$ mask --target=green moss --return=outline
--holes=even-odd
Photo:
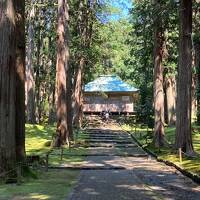
[[[54,134],[55,132],[55,126],[48,126],[34,125],[26,124],[26,149],[27,155],[40,155],[45,153],[49,151],[50,147],[45,144],[52,139],[53,132]]]
[[[40,170],[33,170],[29,168],[25,168],[23,172],[22,184],[20,185],[13,184],[7,185],[0,185],[0,200],[8,200],[15,199],[20,200],[24,199],[29,200],[59,200],[66,199],[67,195],[70,191],[73,186],[76,182],[79,171],[61,170],[55,170],[51,169],[47,172]],[[26,124],[26,147],[27,155],[39,155],[41,158],[44,157],[51,147],[48,145],[52,138],[52,136],[55,132],[55,126],[50,126],[34,125]],[[87,153],[87,150],[83,148],[78,145],[73,145],[76,146],[71,148],[65,147],[63,149],[63,158],[61,162],[61,149],[54,148],[49,155],[49,165],[58,166],[62,164],[75,163],[80,162],[84,160],[84,156],[81,156]],[[77,130],[76,131],[76,144],[84,143],[83,133]]]
[[[75,184],[77,182],[77,178],[79,174],[79,172],[77,171],[63,170],[51,170],[48,172],[40,171],[36,172],[38,173],[38,179],[32,179],[26,182],[21,185],[11,184],[13,185],[0,185],[0,200],[9,200],[13,199],[22,200],[59,200],[66,199],[67,196],[71,189]]]
[[[173,151],[171,148],[166,148],[156,149],[152,144],[152,142],[153,138],[147,137],[147,128],[141,128],[140,124],[135,127],[128,125],[123,125],[123,129],[124,129],[131,132],[143,146],[147,148],[156,154],[160,159],[167,160],[174,163],[179,166],[193,173],[200,175],[200,157],[194,158],[189,158],[185,156],[183,156],[183,160],[181,164],[178,155],[178,153]],[[193,134],[193,142],[194,148],[197,153],[200,153],[200,127],[196,126],[192,128],[196,130]],[[166,139],[170,144],[174,144],[175,140],[175,127],[166,127],[165,131]]]
[[[37,172],[33,170],[29,167],[28,166],[24,166],[23,169],[23,177],[25,180],[30,179],[37,179],[38,177],[38,176]]]
[[[52,139],[52,135],[55,133],[56,127],[52,125],[43,126],[41,125],[36,125],[26,124],[26,151],[27,155],[43,155],[49,151],[50,150],[50,146],[49,144]],[[66,146],[66,151],[75,153],[74,152],[78,153],[79,151],[81,154],[81,148],[79,148],[80,144],[84,144],[85,142],[85,140],[83,132],[79,130],[75,130],[75,144],[76,148],[68,150]]]

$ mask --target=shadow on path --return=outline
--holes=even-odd
[[[91,170],[82,170],[81,173],[78,185],[75,187],[68,200],[148,200],[155,199],[160,200],[164,199],[169,200],[200,200],[200,187],[194,183],[188,178],[179,173],[176,169],[157,162],[153,159],[149,159],[148,156],[133,156],[138,154],[138,152],[145,154],[139,147],[128,147],[124,146],[120,151],[127,152],[134,155],[130,157],[124,155],[120,156],[116,156],[112,153],[120,150],[115,145],[111,148],[105,148],[93,147],[90,151],[98,153],[97,151],[106,152],[107,156],[88,156],[85,162],[91,166]],[[111,141],[111,135],[117,135],[127,140],[128,134],[120,130],[91,129],[87,133],[90,137],[90,141],[92,141],[92,135],[98,138],[98,133],[101,139],[103,134],[106,140],[106,136],[111,143],[115,141],[116,137],[113,137],[113,141]],[[95,166],[99,166],[101,170],[95,169]],[[115,167],[121,167],[120,170],[116,170]],[[131,142],[135,145],[134,141]]]

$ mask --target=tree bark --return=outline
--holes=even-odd
[[[83,76],[83,71],[85,62],[83,56],[80,60],[78,68],[76,72],[75,78],[75,82],[74,97],[74,118],[73,123],[76,127],[81,128],[82,124],[82,99],[83,93],[82,95]]]
[[[27,56],[26,75],[26,93],[27,111],[27,122],[33,124],[37,123],[36,122],[35,109],[35,89],[34,70],[33,62],[34,50],[34,21],[35,13],[35,9],[34,6],[30,12],[28,22],[28,37],[27,52]],[[33,4],[34,0],[32,0],[32,3],[30,4]]]
[[[73,123],[76,127],[81,128],[82,124],[82,115],[83,117],[82,110],[82,94],[83,76],[83,72],[85,63],[85,59],[82,51],[80,56],[79,54],[77,58],[78,60],[78,65],[75,71],[74,91],[74,99],[73,97],[74,103],[74,112]],[[80,40],[80,45],[81,49],[85,49],[86,32],[86,28],[87,24],[86,25],[87,18],[87,14],[85,14],[85,5],[86,7],[84,0],[80,0],[79,3],[79,11],[77,27]]]
[[[13,169],[15,167],[16,159],[15,136],[15,114],[16,109],[15,105],[16,95],[16,73],[15,62],[16,32],[15,28],[16,24],[15,19],[15,15],[14,0],[6,0],[0,2],[0,174]]]
[[[195,65],[197,73],[197,78],[196,76],[197,80],[196,94],[197,102],[197,124],[200,125],[200,42],[199,40],[197,44],[195,44]]]
[[[175,124],[176,120],[176,116],[175,112],[176,108],[176,81],[174,76],[169,76],[171,77],[165,77],[165,84],[164,82],[165,88],[165,95],[166,105],[165,109],[166,117],[167,118],[166,123],[170,126],[176,125]]]
[[[74,140],[73,133],[73,118],[72,103],[72,79],[71,81],[72,73],[71,74],[72,69],[71,67],[72,67],[70,64],[69,68],[68,77],[69,75],[67,86],[67,106],[68,110],[67,115],[68,128],[69,136],[70,141],[73,141]]]
[[[49,62],[50,71],[49,72],[49,83],[50,81],[48,100],[49,104],[48,117],[48,124],[52,124],[56,122],[56,112],[55,107],[56,109],[55,102],[55,82],[56,81],[52,81],[52,76],[51,73],[54,72],[54,67],[52,67],[56,65],[56,59],[54,58],[55,56],[49,52],[49,57],[51,57],[51,60]],[[52,41],[50,37],[49,40],[49,48],[50,46]],[[53,79],[54,80],[54,77]]]
[[[41,33],[41,26],[39,26],[38,30],[37,47],[36,64],[37,67],[36,72],[35,82],[36,84],[35,93],[36,97],[36,119],[37,123],[40,123],[41,121],[41,104],[40,95],[41,85],[40,87],[41,83],[40,72],[41,61],[40,56],[41,58],[41,51],[42,43],[41,45],[42,41],[41,36],[42,38]]]
[[[69,138],[67,114],[68,110],[67,109],[67,89],[68,77],[69,61],[69,57],[68,36],[69,38],[68,31],[69,16],[68,13],[68,1],[66,0],[58,0],[58,22],[57,33],[58,37],[57,44],[57,51],[56,82],[56,92],[57,100],[56,98],[57,108],[57,124],[56,137],[53,145],[58,147],[67,142],[65,141],[69,139]]]
[[[192,0],[180,0],[180,35],[179,58],[178,75],[177,88],[177,96],[176,129],[176,137],[175,144],[176,148],[181,148],[185,152],[189,154],[193,154],[194,153],[192,141],[191,120],[191,95],[192,73],[192,42],[191,38],[192,30]]]
[[[25,18],[24,20],[25,14],[25,1],[23,0],[17,0],[16,2],[15,0],[16,14],[16,41],[17,39],[16,48],[16,99],[16,125],[15,129],[16,135],[16,154],[17,162],[23,162],[25,159]]]
[[[191,94],[191,99],[192,97],[191,102],[191,108],[192,106],[191,111],[191,119],[195,118],[197,115],[197,104],[196,91],[197,83],[196,74],[194,74],[192,73],[192,79]],[[193,61],[192,72],[193,70],[193,69],[195,70],[194,62]]]
[[[154,143],[156,147],[160,147],[164,145],[164,134],[165,136],[164,129],[164,100],[163,81],[163,68],[162,64],[163,54],[164,33],[160,19],[157,17],[155,21],[154,44],[154,121],[155,119],[154,126]],[[155,2],[159,7],[160,2],[159,0]]]
[[[56,122],[56,115],[55,106],[56,108],[55,103],[55,83],[53,87],[53,84],[52,87],[50,89],[51,93],[49,95],[49,109],[48,120],[48,124],[52,124]]]

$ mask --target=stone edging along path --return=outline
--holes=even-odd
[[[179,171],[184,175],[191,179],[192,180],[196,183],[200,184],[200,176],[196,174],[190,172],[181,167],[170,161],[159,158],[158,157],[156,154],[147,148],[142,146],[142,145],[133,135],[130,131],[124,130],[121,125],[120,126],[122,129],[122,130],[127,132],[132,138],[140,147],[141,148],[147,153],[151,155],[153,157],[159,162],[165,163],[166,165],[171,166],[175,168]]]

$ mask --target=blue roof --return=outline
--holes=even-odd
[[[104,75],[85,85],[85,92],[136,92],[139,90],[131,86],[123,81],[118,77],[113,75]]]

